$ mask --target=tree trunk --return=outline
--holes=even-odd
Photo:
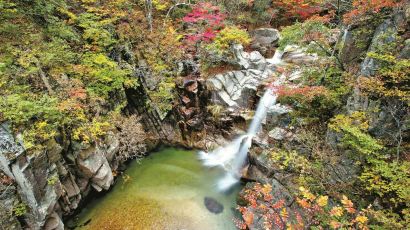
[[[152,23],[153,25],[152,10],[152,0],[145,0],[146,15],[148,23],[148,25],[151,33],[153,31],[153,27]]]

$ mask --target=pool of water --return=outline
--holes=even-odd
[[[94,200],[82,210],[80,214],[69,221],[69,225],[75,225],[77,229],[193,229],[201,229],[224,230],[235,229],[233,222],[235,211],[236,196],[240,188],[238,186],[225,193],[218,192],[215,187],[217,180],[223,176],[223,172],[217,168],[210,169],[203,166],[197,158],[196,152],[171,148],[166,148],[150,155],[139,162],[132,162],[112,190],[102,197]],[[211,212],[205,204],[205,198],[212,203],[213,207],[217,207],[218,211]],[[224,209],[221,211],[221,204]]]

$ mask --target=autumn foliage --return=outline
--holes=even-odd
[[[209,3],[199,3],[193,7],[191,12],[184,16],[182,20],[183,22],[188,24],[190,32],[186,36],[186,42],[189,44],[194,44],[203,41],[208,42],[214,39],[219,31],[224,25],[223,23],[226,16],[225,14],[221,13],[220,8]]]
[[[256,182],[250,189],[245,190],[243,198],[247,204],[246,206],[239,206],[238,209],[242,216],[242,220],[236,220],[236,224],[239,229],[245,229],[259,227],[266,229],[306,229],[310,227],[319,226],[328,229],[368,229],[367,225],[368,217],[366,216],[367,210],[358,211],[354,206],[353,202],[343,195],[339,201],[330,203],[328,196],[318,196],[313,194],[308,190],[302,187],[298,188],[300,193],[296,198],[296,206],[288,207],[284,199],[276,199],[274,194],[272,194],[272,187],[268,184],[263,185]],[[264,221],[256,223],[256,220],[261,218]],[[255,226],[259,223],[263,223],[263,226]]]
[[[315,97],[321,95],[325,95],[327,91],[325,87],[321,86],[303,86],[299,87],[295,86],[278,86],[273,89],[279,96],[280,97],[284,97],[301,96],[305,97],[307,99],[311,100]]]
[[[347,25],[348,24],[355,22],[355,20],[364,19],[366,15],[373,15],[380,12],[381,10],[390,8],[390,9],[404,3],[404,1],[402,0],[354,0],[352,3],[352,7],[353,9],[344,15],[344,21]]]

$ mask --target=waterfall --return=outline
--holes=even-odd
[[[200,152],[199,154],[205,165],[210,167],[219,166],[223,167],[227,174],[221,179],[218,182],[217,186],[219,190],[224,191],[228,189],[238,182],[240,178],[242,169],[245,163],[249,149],[251,146],[253,137],[257,134],[261,126],[261,124],[267,113],[270,107],[276,103],[277,96],[272,89],[267,89],[265,92],[258,105],[255,114],[246,134],[237,138],[225,146],[219,147],[210,153]],[[275,85],[280,84],[278,82],[281,78],[273,84]]]

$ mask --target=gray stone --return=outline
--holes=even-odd
[[[294,200],[292,195],[288,188],[281,184],[278,180],[274,179],[272,179],[270,185],[271,183],[272,189],[272,195],[278,200],[284,199],[286,206],[290,206]]]
[[[50,139],[47,143],[47,153],[48,159],[51,163],[55,163],[61,159],[62,157],[61,152],[62,154],[63,148],[63,147],[57,143],[54,139]]]
[[[24,149],[23,146],[16,142],[9,128],[7,123],[1,123],[0,126],[0,169],[8,176],[12,178],[14,178],[14,176],[9,166],[10,165],[10,161],[16,158],[20,155],[24,153]]]
[[[262,71],[266,68],[267,64],[265,59],[258,51],[254,51],[250,53],[249,61],[250,63],[250,68]]]
[[[282,59],[284,62],[291,63],[299,65],[306,64],[312,64],[318,61],[319,59],[317,54],[312,54],[306,53],[306,49],[300,47],[295,45],[289,45],[285,47],[283,52]]]
[[[120,142],[116,135],[112,132],[108,132],[105,140],[106,150],[105,155],[108,161],[111,162],[114,158],[114,156],[118,153],[120,145]]]
[[[260,53],[255,51],[251,53],[244,52],[242,45],[233,45],[233,51],[237,62],[244,70],[231,71],[223,74],[218,74],[211,78],[206,82],[207,88],[213,92],[212,97],[212,102],[229,107],[233,109],[240,108],[248,108],[250,100],[254,95],[259,85],[263,83],[263,81],[271,77],[273,74],[274,67],[270,64],[267,61]]]
[[[260,52],[265,55],[276,46],[278,41],[280,37],[279,31],[277,29],[269,28],[260,28],[251,32],[252,39],[251,46],[254,49]]]
[[[397,33],[397,28],[394,21],[390,19],[386,19],[382,24],[378,26],[373,36],[370,47],[369,46],[368,52],[376,52],[380,49],[385,49],[382,47],[395,41]],[[371,76],[375,74],[379,67],[378,61],[370,57],[366,57],[363,62],[361,66],[361,74],[364,76]]]
[[[399,55],[399,58],[404,59],[410,59],[410,39],[408,39],[404,42],[405,44],[402,50]]]
[[[14,215],[10,215],[15,204],[19,202],[18,200],[16,188],[13,184],[9,185],[1,184],[0,182],[0,229],[4,229],[17,230],[22,229],[19,222],[15,216]]]
[[[254,40],[262,45],[272,44],[278,41],[280,37],[280,34],[278,30],[277,29],[269,28],[258,28],[252,32],[252,36]]]
[[[371,30],[360,33],[359,32],[360,27],[355,29],[349,30],[351,29],[346,29],[343,31],[342,38],[338,46],[341,47],[339,53],[339,57],[342,63],[349,64],[358,61],[366,51],[370,42],[373,30]]]
[[[92,178],[92,185],[97,191],[108,190],[113,182],[114,179],[112,173],[110,166],[109,167],[108,162],[105,162],[98,171],[96,175]]]
[[[268,136],[273,139],[276,140],[283,140],[285,139],[287,135],[287,131],[281,128],[277,127],[275,128],[268,133]]]
[[[79,195],[81,191],[80,190],[78,186],[75,182],[73,177],[70,173],[68,177],[67,177],[62,181],[63,189],[68,197],[69,198]]]
[[[78,158],[77,160],[77,164],[79,169],[85,177],[90,178],[94,176],[98,171],[104,162],[105,158],[102,153],[98,148],[99,147],[93,147],[89,150],[86,151],[89,152],[93,152],[90,154],[86,154],[89,155],[88,158],[84,159]]]

